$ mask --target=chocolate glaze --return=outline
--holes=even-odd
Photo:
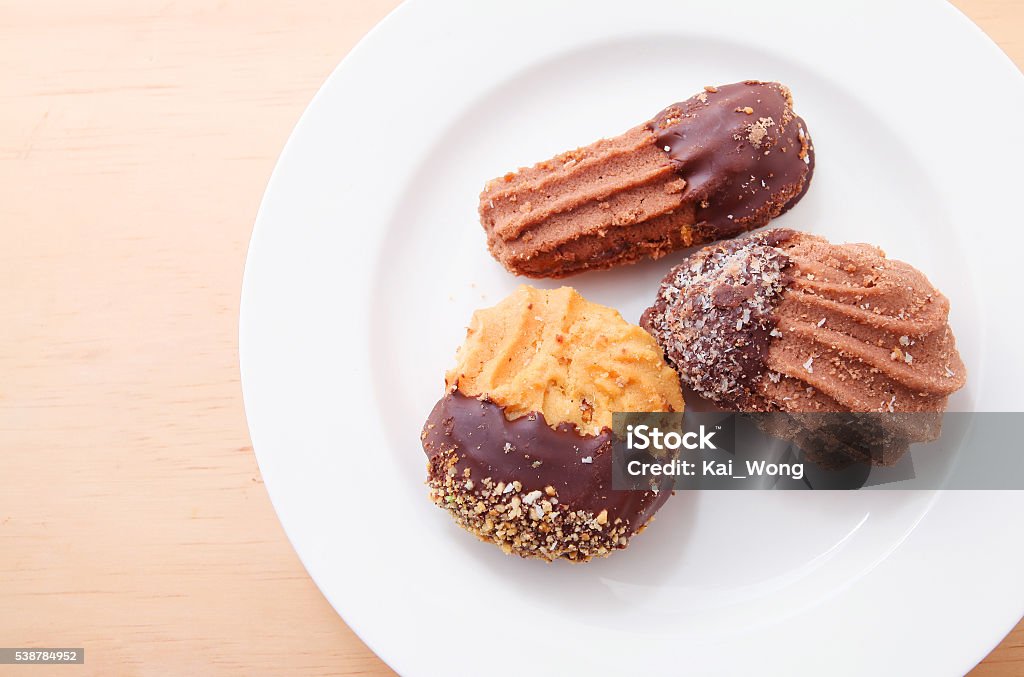
[[[706,230],[707,239],[730,237],[760,225],[784,212],[801,198],[809,186],[814,167],[813,147],[804,121],[792,112],[789,90],[777,83],[746,82],[707,88],[705,92],[663,110],[647,124],[656,134],[657,145],[665,149],[687,184],[685,196],[697,204],[698,231]]]
[[[775,326],[772,310],[788,280],[789,259],[776,247],[794,236],[794,230],[774,229],[706,247],[696,252],[671,270],[661,283],[655,303],[643,313],[640,323],[661,345],[668,361],[680,372],[687,384],[702,396],[721,402],[723,393],[729,393],[731,403],[742,409],[760,409],[755,389],[765,369],[765,359]]]
[[[454,452],[458,458],[455,468],[460,478],[467,468],[477,485],[485,478],[506,483],[520,481],[524,492],[552,487],[557,491],[558,505],[570,510],[584,510],[597,514],[606,509],[609,523],[621,518],[628,526],[626,534],[632,534],[645,525],[671,494],[669,482],[660,492],[611,490],[612,468],[612,432],[606,428],[597,436],[581,435],[572,423],[562,423],[552,429],[540,412],[532,413],[511,421],[505,418],[504,408],[488,400],[468,397],[456,390],[444,396],[435,406],[428,418],[422,436],[423,449],[430,460],[431,477],[447,471],[445,453]],[[591,463],[582,462],[589,456]]]

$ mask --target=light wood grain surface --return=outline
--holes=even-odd
[[[261,481],[246,430],[237,365],[237,319],[240,283],[247,242],[265,183],[291,128],[323,79],[364,33],[398,3],[394,0],[222,1],[78,1],[0,0],[0,454],[0,646],[84,646],[86,665],[60,668],[60,674],[120,675],[231,674],[390,674],[336,615],[306,574],[278,524]],[[1019,63],[1024,63],[1024,5],[1016,0],[960,0],[956,2]],[[1024,674],[1024,623],[975,670],[984,677]],[[1,673],[47,675],[48,667],[0,667]]]

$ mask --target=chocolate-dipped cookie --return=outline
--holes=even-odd
[[[879,412],[889,414],[922,414],[945,411],[948,397],[965,384],[966,373],[948,323],[949,302],[920,271],[905,263],[889,259],[879,248],[865,244],[833,244],[821,237],[784,229],[776,229],[705,247],[672,269],[662,282],[654,303],[644,314],[640,323],[655,337],[683,381],[697,393],[730,409],[749,412],[785,412],[796,414],[823,412]],[[928,440],[938,432],[927,416],[875,416],[887,429],[885,434],[911,442]],[[772,424],[776,431],[789,425],[777,416]],[[790,422],[798,429],[801,420],[798,416]]]
[[[734,236],[764,225],[794,205],[808,189],[814,168],[813,144],[802,119],[794,113],[790,90],[777,82],[748,81],[708,88],[691,98],[667,107],[650,120],[612,138],[603,140],[489,181],[480,197],[479,213],[492,255],[512,273],[533,277],[562,277],[591,269],[600,269],[661,256],[673,250]]]
[[[613,411],[683,411],[683,402],[677,374],[665,364],[656,342],[639,327],[629,324],[614,310],[586,301],[573,289],[540,290],[523,286],[495,307],[475,312],[455,367],[446,374],[447,391],[429,415],[421,436],[428,463],[429,496],[464,528],[510,553],[549,560],[584,561],[626,547],[631,536],[641,530],[670,495],[667,485],[664,491],[615,491],[611,487]]]

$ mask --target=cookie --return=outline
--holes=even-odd
[[[434,503],[448,511],[460,526],[509,553],[548,560],[585,561],[625,547],[633,535],[643,529],[669,496],[670,490],[618,491],[611,489],[613,411],[682,411],[684,406],[677,375],[664,361],[660,349],[648,332],[623,320],[617,311],[589,302],[569,287],[546,291],[523,286],[496,306],[475,313],[455,365],[446,375],[446,392],[429,415],[421,437],[428,464],[429,494]]]

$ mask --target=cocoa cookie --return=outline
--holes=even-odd
[[[480,216],[492,255],[512,273],[532,277],[560,277],[661,256],[676,249],[727,238],[761,226],[793,206],[808,189],[814,166],[813,146],[804,121],[793,112],[790,89],[775,82],[748,81],[706,89],[702,93],[662,110],[651,120],[613,138],[600,141],[488,182],[480,198]]]
[[[938,434],[938,419],[918,415],[946,410],[948,396],[965,385],[966,375],[948,319],[949,302],[922,273],[904,262],[888,259],[879,248],[866,244],[833,244],[821,237],[777,228],[703,248],[672,269],[661,283],[655,302],[644,314],[640,322],[657,340],[669,362],[677,369],[683,382],[699,394],[728,408],[748,412],[788,412],[791,418],[773,417],[772,428],[780,435],[787,426],[796,430],[820,420],[805,414],[820,412],[882,412],[870,421],[886,428],[880,434],[895,445],[931,439]]]

